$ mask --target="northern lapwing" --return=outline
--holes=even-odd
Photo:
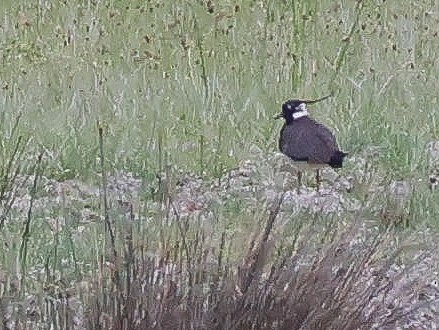
[[[320,182],[320,176],[319,169],[328,166],[335,168],[341,168],[343,160],[347,153],[340,151],[335,138],[331,131],[325,126],[310,118],[306,105],[325,100],[332,95],[327,96],[316,100],[299,100],[297,99],[289,100],[282,105],[282,112],[275,117],[275,119],[284,118],[285,122],[281,130],[279,140],[279,148],[281,152],[292,159],[298,172],[298,191],[301,185],[302,171],[306,169],[312,169],[316,170],[317,191],[319,190]]]

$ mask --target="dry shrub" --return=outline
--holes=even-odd
[[[309,237],[312,229],[303,229],[298,233],[294,244],[288,248],[279,248],[279,242],[285,234],[275,234],[273,230],[280,203],[271,212],[266,226],[253,241],[239,266],[224,262],[223,254],[226,237],[223,233],[220,245],[216,251],[208,247],[201,228],[195,234],[196,240],[189,243],[183,231],[177,243],[162,256],[146,256],[134,253],[125,263],[124,284],[118,288],[111,277],[95,282],[89,302],[88,327],[95,329],[290,329],[394,329],[402,325],[426,321],[417,318],[434,298],[419,299],[419,294],[413,288],[427,287],[422,285],[420,268],[423,263],[431,262],[429,252],[417,247],[405,248],[403,244],[396,244],[394,229],[383,232],[368,230],[358,221],[338,233],[339,227],[334,224],[325,234],[328,239],[316,245]]]

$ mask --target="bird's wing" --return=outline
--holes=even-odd
[[[317,124],[318,128],[314,131],[314,135],[312,138],[310,161],[322,162],[326,163],[330,161],[336,150],[338,150],[338,146],[335,137],[332,133],[328,128],[321,124]]]
[[[325,163],[329,162],[332,155],[338,148],[335,137],[327,127],[312,120],[307,118],[308,120],[300,125],[293,125],[286,127],[283,133],[282,146],[282,151],[294,160],[306,160],[318,163]]]

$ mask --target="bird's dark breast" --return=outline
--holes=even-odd
[[[287,126],[286,122],[281,129],[279,138],[278,142],[278,146],[280,151],[285,154],[285,140],[284,136],[285,130]]]
[[[285,126],[282,130],[279,141],[279,147],[280,151],[295,161],[308,161],[309,157],[305,154],[303,154],[302,149],[303,149],[300,145],[300,130],[296,130],[293,124]]]

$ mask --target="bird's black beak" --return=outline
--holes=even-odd
[[[281,114],[277,114],[274,118],[275,119],[279,119],[284,117],[283,113],[279,113]]]

